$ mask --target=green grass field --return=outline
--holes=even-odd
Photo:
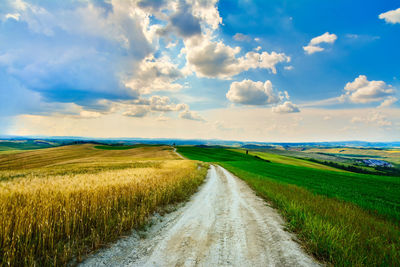
[[[52,147],[57,145],[56,143],[38,140],[30,140],[12,141],[8,141],[0,140],[0,152],[13,151],[31,150],[36,149],[47,148]]]
[[[277,163],[285,164],[294,166],[305,167],[323,170],[329,170],[331,171],[346,172],[343,170],[335,168],[325,165],[313,162],[303,159],[276,154],[266,153],[267,152],[249,151],[250,155],[255,155],[272,162]],[[232,151],[235,151],[245,153],[245,150],[241,149],[236,149]]]
[[[218,148],[179,147],[178,152],[188,158],[209,162],[216,162],[246,181],[256,192],[271,202],[282,212],[288,223],[288,227],[298,235],[308,250],[318,258],[332,264],[340,266],[398,266],[400,262],[400,177],[392,177],[361,174],[325,169],[317,165],[309,166],[303,165],[300,160],[273,156],[263,156],[272,162],[263,161],[252,156],[240,152]]]

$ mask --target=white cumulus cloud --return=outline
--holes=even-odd
[[[183,119],[201,121],[205,121],[197,112],[190,110],[189,104],[181,103],[176,103],[172,102],[170,98],[166,96],[153,95],[153,96],[146,98],[141,98],[134,100],[119,102],[106,101],[105,105],[108,105],[108,111],[103,112],[103,113],[88,111],[85,110],[80,112],[79,116],[82,118],[91,118],[98,117],[104,114],[119,113],[127,117],[131,117],[142,118],[150,116],[154,118],[159,121],[165,121],[168,119],[164,114],[171,113],[175,113],[179,118]]]
[[[296,105],[289,101],[285,101],[285,102],[272,108],[272,111],[276,113],[295,113],[300,112],[300,110],[297,105]]]
[[[165,119],[164,113],[179,112],[179,118],[193,120],[201,121],[205,121],[198,113],[190,110],[189,105],[182,103],[177,104],[172,102],[170,98],[166,96],[154,95],[148,98],[142,98],[135,100],[119,103],[113,103],[114,109],[118,109],[122,110],[122,115],[130,117],[144,117],[150,115],[159,114],[158,121],[161,117],[163,121]]]
[[[312,38],[309,44],[312,45],[319,45],[321,43],[334,43],[337,38],[338,37],[334,34],[330,34],[329,32],[327,32],[319,36]]]
[[[280,98],[278,93],[274,92],[271,81],[268,80],[263,83],[259,81],[255,82],[251,80],[244,80],[240,82],[233,82],[230,87],[230,89],[227,93],[226,96],[231,102],[240,104],[249,105],[256,105],[275,104],[279,102]]]
[[[360,75],[352,82],[347,83],[344,89],[346,93],[339,97],[343,100],[348,100],[354,103],[365,103],[378,102],[386,99],[394,94],[395,92],[391,85],[387,85],[384,81],[369,81],[365,75]],[[394,99],[388,101],[386,105]]]
[[[399,9],[389,11],[384,13],[381,13],[379,16],[380,19],[384,19],[386,23],[397,24],[395,23],[400,23],[400,8],[397,8]]]
[[[182,88],[183,86],[175,82],[180,78],[184,78],[183,74],[176,64],[173,64],[168,57],[155,58],[151,56],[143,60],[137,70],[135,74],[133,79],[126,83],[126,86],[141,93],[148,94],[152,92],[161,91],[176,91]]]
[[[288,91],[280,91],[274,90],[271,81],[268,80],[264,82],[245,79],[245,80],[239,82],[235,82],[231,83],[230,88],[226,95],[227,99],[233,103],[252,106],[268,105],[273,106],[272,111],[276,113],[291,113],[300,112],[298,106],[289,101],[290,97]]]
[[[324,48],[322,48],[318,46],[306,45],[308,46],[304,46],[303,49],[307,54],[312,54],[316,52],[319,52],[324,51]]]
[[[276,64],[283,62],[290,62],[290,57],[282,53],[270,52],[272,53],[264,52],[260,53],[254,52],[248,52],[242,57],[237,57],[237,55],[240,51],[240,47],[231,47],[220,41],[211,41],[205,37],[200,43],[196,42],[187,42],[186,47],[186,56],[189,68],[195,71],[196,75],[203,77],[228,79],[244,71],[255,68],[269,69],[272,73],[276,74]]]
[[[222,19],[220,16],[217,5],[218,4],[218,0],[200,0],[202,1],[194,0],[189,0],[192,6],[192,11],[194,16],[200,18],[200,22],[203,28],[207,29],[208,28],[211,30],[216,30],[221,23],[222,23]]]
[[[335,34],[331,34],[328,32],[325,33],[319,36],[312,38],[307,46],[304,46],[303,49],[307,54],[312,54],[318,52],[324,51],[325,50],[324,48],[320,46],[320,44],[325,43],[332,44],[336,41],[337,37]]]
[[[390,96],[388,97],[378,106],[382,108],[383,107],[388,107],[395,103],[395,101],[396,103],[398,99],[396,97]]]

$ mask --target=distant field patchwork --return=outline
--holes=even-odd
[[[385,160],[396,164],[400,164],[400,149],[376,149],[370,148],[366,149],[352,148],[311,148],[304,151],[306,152],[321,153],[325,153],[338,156],[353,158],[358,158],[362,159],[367,158],[373,158]]]

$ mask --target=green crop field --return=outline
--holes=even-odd
[[[400,177],[393,177],[341,172],[320,168],[316,166],[303,166],[300,161],[287,159],[273,155],[264,157],[272,162],[264,161],[244,153],[220,148],[186,147],[179,147],[178,152],[190,159],[218,163],[247,182],[256,192],[271,202],[280,210],[287,220],[289,228],[298,234],[306,248],[318,258],[332,264],[340,266],[398,266],[400,262]]]
[[[346,172],[343,170],[335,168],[325,165],[313,162],[307,160],[283,155],[267,153],[263,152],[253,151],[249,151],[250,155],[255,155],[260,157],[261,158],[271,161],[271,162],[285,164],[295,166],[305,167],[323,170],[329,170],[331,171]],[[245,150],[239,149],[237,149],[233,151],[235,151],[243,153],[245,153]]]

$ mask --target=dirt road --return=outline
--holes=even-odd
[[[283,230],[283,221],[276,211],[265,204],[263,200],[257,197],[245,183],[231,174],[223,168],[211,166],[206,182],[188,203],[164,217],[158,217],[157,221],[146,233],[146,237],[141,239],[137,233],[119,241],[110,248],[102,251],[87,260],[81,266],[253,266],[315,266],[319,264],[303,252],[297,243],[293,241],[293,236]]]
[[[184,157],[178,152],[177,151],[177,150],[174,146],[173,151],[173,152],[177,154],[179,158],[180,157],[181,159],[185,159],[185,157]]]

